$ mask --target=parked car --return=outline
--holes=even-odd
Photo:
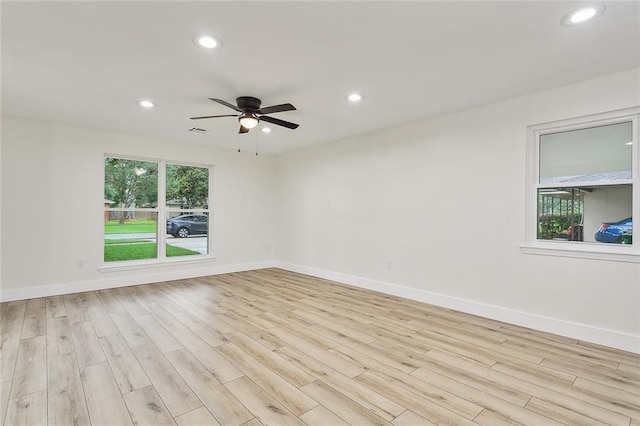
[[[166,232],[174,237],[185,238],[191,235],[207,235],[208,231],[208,216],[204,215],[182,215],[167,220],[167,225]]]
[[[603,223],[595,235],[596,241],[607,243],[617,243],[630,244],[632,241],[632,218],[628,218],[617,222]]]

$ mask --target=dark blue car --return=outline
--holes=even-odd
[[[181,215],[167,220],[167,233],[178,238],[185,238],[191,235],[206,235],[208,231],[208,217],[205,215]]]
[[[617,222],[609,223],[603,223],[595,235],[596,241],[607,243],[617,243],[630,244],[632,241],[632,218],[628,218]]]

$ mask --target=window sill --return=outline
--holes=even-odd
[[[135,261],[129,261],[113,262],[102,264],[97,271],[106,273],[113,272],[133,270],[150,269],[165,267],[174,267],[178,265],[182,265],[199,264],[212,261],[216,259],[216,255],[203,255],[201,256],[193,256],[193,258],[187,259],[182,258],[170,259],[159,261],[156,259],[151,259]]]
[[[523,253],[528,254],[549,256],[579,258],[584,259],[636,263],[640,263],[640,251],[635,247],[630,245],[625,247],[617,245],[614,247],[602,246],[597,244],[579,243],[553,242],[534,242],[536,243],[525,244],[520,247]]]

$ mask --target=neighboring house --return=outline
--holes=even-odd
[[[104,199],[104,210],[105,208],[104,215],[104,221],[107,222],[110,220],[110,213],[112,213],[106,210],[111,207],[109,206],[114,203],[114,202],[110,200]]]

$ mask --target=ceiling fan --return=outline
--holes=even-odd
[[[296,110],[292,104],[288,103],[261,108],[261,100],[255,97],[241,96],[236,99],[237,106],[220,99],[210,98],[210,100],[231,108],[240,113],[240,114],[215,115],[209,116],[190,117],[194,120],[223,117],[238,117],[240,124],[239,133],[247,133],[250,129],[255,127],[261,120],[272,124],[282,126],[291,129],[296,129],[299,125],[291,122],[271,117],[265,114]]]

